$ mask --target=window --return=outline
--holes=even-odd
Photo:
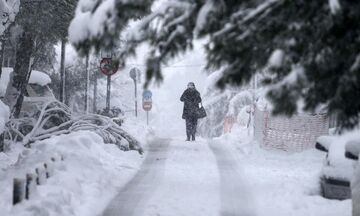
[[[31,88],[34,95],[33,96],[30,92],[30,96],[37,97],[42,97],[51,96],[51,92],[50,92],[48,87],[47,86],[43,86],[36,84],[29,84],[30,89]]]

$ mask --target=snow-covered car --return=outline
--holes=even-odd
[[[352,215],[356,216],[360,215],[360,204],[359,206],[360,200],[360,168],[359,164],[360,144],[360,135],[359,133],[359,137],[356,139],[351,140],[347,142],[345,147],[346,149],[346,154],[345,152],[346,157],[356,162],[354,175],[351,184],[352,206]]]
[[[40,110],[44,103],[55,100],[54,94],[52,92],[49,86],[51,79],[46,73],[34,70],[33,69],[27,86],[24,95],[24,101],[21,110],[22,114],[34,112]],[[6,92],[6,89],[8,85],[10,77],[10,73],[14,70],[11,68],[2,68],[2,74],[0,80],[0,97],[2,100]]]
[[[327,153],[322,167],[320,181],[322,194],[325,198],[342,200],[351,198],[351,193],[350,184],[354,171],[353,162],[345,157],[345,144],[347,139],[337,136],[320,136],[317,140],[316,144],[316,148]]]

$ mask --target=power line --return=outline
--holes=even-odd
[[[194,64],[192,65],[179,65],[165,66],[162,68],[182,68],[186,67],[184,68],[189,67],[204,67],[207,65],[201,64]],[[128,66],[135,66],[142,67],[146,67],[146,65],[140,64],[128,64]]]
[[[169,66],[165,66],[162,68],[180,68],[195,67],[204,67],[207,65],[201,64],[195,64],[191,65],[181,65],[175,66],[177,65]],[[127,66],[141,67],[146,68],[146,65],[142,64],[127,64]],[[113,81],[117,80],[117,79],[121,77],[119,76],[118,76],[114,78]]]

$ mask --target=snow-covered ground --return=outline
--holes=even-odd
[[[147,157],[142,167],[128,188],[123,189],[110,205],[104,215],[108,216],[119,215],[153,216],[158,215],[174,216],[181,215],[247,215],[270,216],[301,216],[305,215],[322,216],[351,216],[351,200],[340,201],[324,199],[320,195],[319,180],[324,154],[314,149],[294,154],[260,149],[248,134],[247,130],[243,128],[235,128],[232,133],[218,138],[209,140],[201,139],[195,142],[185,142],[182,136],[150,142],[147,148]]]
[[[340,201],[336,200],[329,200],[320,196],[320,190],[319,179],[321,172],[322,165],[325,154],[317,150],[313,149],[300,153],[290,154],[283,152],[263,150],[247,136],[247,130],[240,128],[235,128],[232,134],[222,137],[224,144],[231,144],[236,148],[240,158],[239,163],[243,166],[244,173],[254,197],[256,211],[258,216],[276,216],[301,216],[305,215],[312,216],[327,216],[331,215],[336,216],[351,216],[351,200]]]
[[[45,215],[57,216],[69,216],[73,215],[80,216],[85,216],[98,215],[117,192],[137,171],[143,158],[136,151],[124,152],[119,150],[119,148],[111,144],[104,144],[102,138],[94,133],[84,131],[65,135],[59,136],[33,144],[31,149],[26,149],[19,145],[13,145],[10,152],[0,153],[0,162],[1,166],[0,173],[0,203],[1,215],[17,215],[39,216]],[[54,175],[47,180],[46,184],[39,186],[29,201],[25,201],[12,208],[12,188],[13,178],[24,178],[26,173],[35,173],[35,168],[43,166],[44,162],[54,165]],[[51,162],[51,157],[58,158],[56,163]],[[62,156],[64,157],[64,161],[58,160]],[[19,157],[16,156],[20,153]]]
[[[242,184],[240,176],[241,174],[233,160],[230,160],[234,166],[231,173],[227,171],[228,166],[222,167],[218,167],[218,163],[221,164],[224,159],[226,165],[228,151],[224,156],[223,151],[217,150],[216,143],[211,144],[215,146],[210,148],[206,140],[202,140],[194,142],[184,142],[181,136],[171,139],[156,139],[149,144],[147,157],[141,169],[129,186],[120,192],[116,199],[113,200],[109,207],[104,213],[105,216],[122,215],[165,215],[169,216],[186,215],[202,215],[206,216],[217,215],[230,215],[230,213],[244,213],[244,207],[249,207],[249,205],[237,205],[237,201],[244,201],[248,199],[248,194],[244,193],[246,190],[246,184]],[[242,196],[244,200],[238,200]]]

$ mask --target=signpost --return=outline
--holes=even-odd
[[[138,113],[137,106],[137,80],[140,75],[140,70],[137,68],[133,68],[131,69],[129,74],[132,79],[133,79],[135,87],[135,115],[137,118]]]
[[[143,109],[146,111],[147,115],[147,126],[149,123],[149,112],[152,108],[152,92],[149,90],[145,90],[143,93]]]
[[[107,57],[108,58],[103,58],[100,63],[100,69],[103,74],[109,76],[113,75],[117,72],[118,68],[118,66],[114,64],[114,63],[112,59]]]
[[[111,82],[111,76],[115,74],[118,70],[118,65],[114,64],[114,63],[111,57],[106,57],[102,59],[100,63],[100,69],[103,74],[107,76],[107,87],[106,106],[106,110],[109,111],[110,111],[110,100]]]

